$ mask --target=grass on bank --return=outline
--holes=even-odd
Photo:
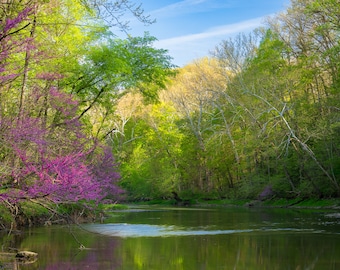
[[[282,208],[286,207],[307,208],[340,208],[340,198],[324,199],[312,198],[308,199],[296,198],[292,199],[278,198],[274,198],[269,200],[261,201],[254,200],[248,199],[217,199],[209,200],[203,199],[191,200],[189,205],[194,206],[208,206],[206,205],[226,207],[231,206],[238,206],[240,207],[245,206],[266,207],[278,207]],[[137,205],[154,205],[167,206],[176,204],[176,200],[152,200],[148,201],[130,202],[130,204]]]
[[[296,198],[293,199],[277,198],[267,200],[263,201],[245,200],[232,200],[226,199],[222,200],[200,201],[199,203],[214,205],[228,206],[247,206],[252,205],[260,207],[285,207],[308,208],[340,208],[340,199],[336,198],[330,199],[324,199],[312,198],[308,199]]]
[[[124,210],[128,209],[129,207],[127,205],[115,203],[116,204],[103,204],[99,205],[100,210],[105,211],[103,212],[107,211]]]

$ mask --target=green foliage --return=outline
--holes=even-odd
[[[130,126],[136,135],[124,152],[122,185],[129,186],[128,190],[135,199],[144,193],[149,198],[167,197],[167,193],[174,191],[186,198],[239,198],[256,199],[266,187],[271,186],[274,197],[290,199],[335,197],[340,195],[339,107],[339,23],[335,15],[339,5],[333,0],[306,1],[294,0],[287,12],[270,20],[267,28],[255,33],[262,38],[257,46],[254,35],[248,38],[240,36],[230,41],[224,41],[216,50],[215,60],[204,59],[181,69],[160,98],[163,107],[158,107],[158,115],[151,110],[137,112]],[[136,167],[135,151],[142,152]],[[175,121],[169,122],[169,114],[176,115]],[[164,110],[164,104],[175,110]]]
[[[81,66],[81,70],[76,74],[79,80],[74,80],[75,84],[71,90],[80,95],[90,98],[97,97],[102,90],[106,92],[99,98],[107,98],[103,100],[114,100],[116,95],[120,95],[125,90],[137,89],[146,98],[152,100],[156,100],[158,91],[165,87],[165,82],[168,76],[173,74],[173,67],[171,63],[171,57],[167,55],[167,51],[162,49],[157,49],[152,46],[155,38],[146,33],[144,37],[130,37],[124,40],[118,39],[107,38],[106,41],[98,45],[91,47],[84,57],[84,62]]]

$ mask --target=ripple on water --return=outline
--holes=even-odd
[[[87,229],[93,232],[101,234],[110,236],[127,237],[159,237],[182,236],[207,235],[236,234],[239,233],[260,232],[269,231],[273,232],[286,231],[290,231],[294,232],[297,231],[301,232],[301,229],[289,228],[271,228],[251,229],[229,230],[212,230],[208,227],[202,228],[187,228],[175,226],[165,225],[134,224],[122,223],[117,223],[113,224],[92,224],[87,226]]]

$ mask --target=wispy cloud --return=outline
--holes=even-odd
[[[179,66],[183,66],[193,61],[193,59],[197,59],[209,55],[210,52],[224,40],[236,35],[240,33],[245,33],[250,31],[262,25],[264,17],[260,17],[254,19],[243,21],[238,23],[223,25],[216,27],[208,29],[200,33],[189,34],[166,39],[162,39],[154,43],[154,45],[159,48],[167,49],[169,53],[173,58],[175,64]]]
[[[181,44],[185,43],[200,42],[203,40],[221,37],[219,38],[223,39],[229,35],[246,31],[260,26],[263,21],[263,17],[259,17],[261,18],[257,18],[233,24],[224,25],[208,29],[204,32],[186,35],[174,37],[172,38],[164,39],[157,41],[156,45],[160,47],[165,47],[163,48],[171,47],[177,45],[181,46]]]
[[[210,8],[226,7],[226,4],[223,0],[222,4],[221,1],[211,0],[184,0],[163,7],[149,12],[150,15],[154,17],[167,17],[178,16],[178,14],[193,13],[203,10],[212,9]]]

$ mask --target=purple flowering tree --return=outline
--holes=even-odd
[[[6,153],[3,157],[3,161],[7,162],[8,169],[0,175],[1,188],[7,191],[0,194],[0,200],[8,200],[12,202],[24,200],[47,198],[55,202],[73,202],[81,200],[101,200],[109,194],[117,194],[118,190],[115,184],[119,177],[115,163],[110,150],[88,139],[81,131],[82,126],[77,119],[75,114],[77,105],[70,96],[51,88],[49,95],[50,103],[49,109],[53,119],[58,118],[58,122],[47,123],[43,117],[33,117],[29,115],[23,115],[20,119],[4,118],[0,124],[2,128],[2,140],[5,145],[4,149]],[[41,101],[37,97],[36,105]],[[29,113],[34,114],[34,109]]]
[[[30,94],[27,98],[25,109],[20,112],[20,117],[16,114],[6,108],[0,102],[0,203],[8,207],[14,215],[18,214],[18,205],[23,201],[31,201],[40,203],[51,202],[55,204],[64,203],[72,203],[82,201],[101,201],[109,195],[111,198],[121,192],[116,183],[119,177],[114,159],[111,150],[86,135],[77,115],[78,103],[72,95],[64,93],[56,87],[36,87],[30,90]],[[30,38],[22,39],[19,34],[21,30],[25,28],[25,22],[32,9],[28,7],[14,18],[2,21],[0,27],[0,97],[6,93],[6,86],[20,75],[20,68],[15,69],[15,63],[9,60],[13,55],[27,50]],[[46,72],[36,75],[38,79],[48,82],[57,78],[61,75]]]

